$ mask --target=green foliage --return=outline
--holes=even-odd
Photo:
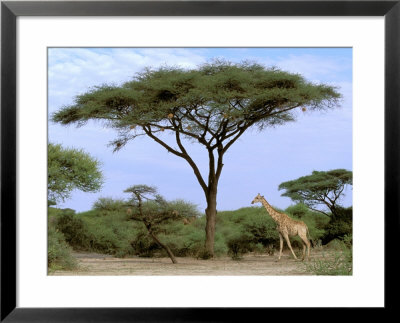
[[[332,240],[337,238],[341,239],[347,236],[352,236],[352,207],[348,208],[337,208],[336,215],[332,216],[329,222],[325,228],[325,233],[322,238],[323,243],[325,244]]]
[[[52,116],[53,121],[63,124],[76,123],[80,125],[91,119],[104,120],[106,126],[120,130],[120,137],[112,143],[115,149],[119,149],[130,140],[141,135],[151,135],[166,130],[181,133],[206,145],[202,132],[206,130],[206,137],[211,136],[222,138],[221,131],[227,134],[236,132],[240,127],[246,129],[254,124],[261,128],[294,120],[295,116],[293,109],[306,106],[312,109],[330,108],[336,106],[341,96],[334,87],[322,84],[318,85],[306,81],[302,76],[282,71],[276,68],[267,68],[256,63],[247,62],[236,64],[220,60],[216,60],[191,70],[174,67],[163,67],[154,70],[149,68],[140,73],[132,80],[120,86],[102,85],[76,97],[75,104],[61,109]],[[226,122],[226,127],[219,127]]]
[[[71,270],[77,268],[77,263],[75,259],[71,254],[72,248],[66,243],[65,238],[62,233],[57,230],[55,226],[56,219],[53,217],[49,217],[48,226],[48,267],[50,271],[57,270]]]
[[[56,224],[56,228],[64,234],[66,240],[74,249],[109,254],[121,257],[135,253],[130,243],[136,235],[139,229],[126,221],[126,214],[116,212],[110,213],[105,217],[100,213],[95,217],[91,211],[90,213],[74,214],[70,212],[66,212],[61,214],[58,218]]]
[[[300,203],[293,205],[286,208],[285,212],[291,215],[296,218],[301,219],[310,213],[310,211],[308,207],[304,204],[303,203]]]
[[[160,252],[161,251],[161,247],[149,236],[148,232],[144,229],[138,231],[134,237],[132,237],[130,244],[133,249],[132,253],[140,257],[154,257],[156,252]]]
[[[162,231],[160,234],[160,239],[166,243],[170,248],[176,256],[188,256],[197,257],[203,248],[205,240],[204,232],[204,228],[200,228],[193,224],[189,225],[185,225],[180,221],[175,221],[163,226]]]
[[[121,257],[132,255],[147,257],[167,256],[167,252],[153,240],[142,221],[128,221],[132,214],[128,215],[125,208],[121,210],[115,209],[107,211],[107,216],[103,216],[103,211],[97,208],[87,212],[75,214],[73,210],[49,208],[49,213],[54,219],[54,223],[59,232],[64,234],[66,241],[72,245],[75,249],[109,254]],[[233,211],[218,211],[214,249],[216,257],[229,255],[232,259],[239,260],[248,252],[267,253],[272,255],[275,249],[279,249],[279,238],[276,228],[276,224],[263,207],[248,207]],[[195,257],[207,260],[210,256],[205,248],[205,232],[206,218],[193,212],[191,204],[183,201],[178,200],[165,203],[171,203],[168,207],[164,205],[161,209],[176,210],[185,215],[194,215],[192,222],[183,222],[186,217],[180,218],[171,218],[156,225],[155,229],[159,240],[170,248],[174,255],[181,257]],[[317,241],[326,235],[326,229],[332,219],[326,215],[306,209],[302,206],[294,205],[285,210],[291,217],[296,218],[300,217],[308,226],[311,239]],[[338,253],[342,248],[351,246],[351,235],[343,235],[341,239],[329,244],[328,249]],[[143,207],[155,214],[160,210],[160,205],[153,201],[143,202]],[[301,241],[291,238],[293,247],[301,247]]]
[[[295,180],[284,182],[279,185],[279,189],[287,190],[281,196],[286,196],[297,202],[305,204],[311,209],[317,206],[322,206],[327,207],[334,216],[339,205],[338,203],[343,195],[344,188],[348,185],[352,185],[352,172],[344,169],[334,169],[336,170],[325,171],[313,171],[311,175],[301,177]]]
[[[240,260],[245,253],[248,252],[264,250],[272,245],[278,245],[279,241],[279,237],[276,229],[276,225],[272,218],[267,215],[262,207],[250,207],[232,211],[218,212],[217,225],[217,231],[222,234],[227,244],[228,249],[228,253],[234,260]]]
[[[215,238],[214,251],[214,256],[222,256],[227,254],[228,250],[228,249],[225,238],[220,232],[216,232]]]
[[[153,239],[157,240],[158,238],[153,235],[163,231],[163,225],[167,225],[172,222],[178,220],[197,217],[199,214],[197,206],[189,202],[182,200],[166,201],[161,195],[157,194],[157,190],[155,187],[144,185],[135,185],[125,190],[126,193],[132,193],[131,199],[127,202],[129,206],[127,212],[129,215],[129,219],[141,222],[144,224],[150,235],[152,235]],[[169,249],[167,247],[158,241],[159,245],[166,249]]]
[[[80,249],[84,250],[90,248],[90,239],[87,224],[81,219],[76,216],[74,211],[72,212],[63,209],[61,214],[58,218],[56,224],[56,228],[64,235],[66,242],[74,248],[78,250]]]
[[[134,254],[131,244],[132,239],[136,236],[138,229],[125,221],[125,215],[116,213],[117,214],[110,214],[106,217],[93,217],[84,219],[84,221],[87,225],[88,231],[88,237],[90,240],[90,249],[94,251],[114,255],[118,257],[123,257]]]
[[[53,201],[48,200],[48,206],[51,207],[49,206],[54,206],[57,204],[55,203],[57,202]]]
[[[121,211],[125,209],[126,209],[126,203],[124,200],[120,199],[114,199],[110,197],[102,197],[95,201],[93,205],[93,209],[96,210],[101,211],[102,214],[105,215],[109,214],[110,212]]]
[[[86,192],[95,192],[99,190],[103,182],[102,172],[99,169],[99,162],[82,150],[72,149],[66,149],[59,145],[48,143],[48,199],[52,205],[59,201],[63,201],[70,196],[71,192],[76,189]]]
[[[231,257],[234,260],[238,260],[242,259],[242,255],[247,252],[251,250],[250,248],[251,244],[251,235],[243,232],[238,232],[235,234],[233,234],[228,238],[227,243],[228,249],[228,253]]]
[[[160,199],[161,203],[151,200],[141,203],[143,221],[138,210],[134,205],[127,207],[127,201],[102,198],[96,202],[93,210],[78,214],[71,210],[51,209],[52,214],[57,214],[57,229],[64,234],[66,240],[74,249],[97,252],[114,255],[120,257],[131,255],[149,257],[164,253],[150,235],[144,224],[152,223],[151,233],[161,233],[160,238],[167,245],[171,244],[173,250],[177,250],[179,255],[196,255],[200,243],[204,244],[204,228],[200,230],[194,226],[191,233],[187,232],[190,226],[184,226],[181,218],[197,218],[198,212],[195,205],[182,200],[166,201]],[[189,238],[181,244],[177,242],[183,242],[180,238],[182,230]],[[137,216],[140,221],[128,221],[133,217]]]
[[[243,231],[250,233],[254,242],[259,242],[265,245],[272,242],[279,241],[279,237],[276,230],[276,224],[270,216],[268,215],[263,207],[247,207],[234,211],[224,211],[218,213],[217,228],[221,228],[222,231],[226,230],[230,231],[230,226],[234,225],[239,228],[241,226]]]
[[[116,152],[138,136],[147,136],[175,155],[187,161],[192,168],[200,185],[207,196],[208,213],[214,215],[216,210],[212,201],[216,199],[217,187],[213,187],[218,181],[222,171],[224,154],[243,134],[248,129],[254,127],[262,129],[294,121],[298,110],[306,106],[311,110],[318,110],[336,107],[341,97],[336,88],[325,84],[315,84],[307,81],[299,74],[285,72],[275,68],[267,68],[257,63],[245,62],[236,64],[221,60],[216,60],[190,70],[177,67],[163,67],[156,69],[147,68],[142,73],[138,73],[134,79],[119,86],[104,85],[96,87],[87,92],[77,96],[73,105],[64,107],[52,115],[52,121],[65,125],[70,124],[84,125],[89,120],[103,121],[104,126],[118,130],[118,137],[110,143]],[[203,177],[199,169],[185,148],[183,139],[188,139],[205,147],[209,153],[210,172],[207,177]],[[138,199],[138,192],[154,195],[149,186],[135,186],[132,191],[134,198]],[[165,132],[174,134],[177,149],[170,145],[159,135]],[[214,239],[213,235],[207,235],[207,252],[212,255]],[[206,218],[213,221],[215,217],[211,216]],[[215,161],[214,151],[218,156]],[[216,223],[208,223],[210,227]]]

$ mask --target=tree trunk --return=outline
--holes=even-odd
[[[205,249],[207,253],[209,258],[214,257],[214,241],[215,233],[216,215],[217,211],[216,210],[216,206],[217,190],[216,188],[210,189],[207,198],[207,207],[205,211],[206,215],[206,229],[205,227],[206,234]]]
[[[178,263],[174,255],[168,246],[167,246],[162,243],[161,242],[152,231],[149,231],[150,234],[154,241],[162,247],[166,251],[169,256],[171,260],[174,264]]]

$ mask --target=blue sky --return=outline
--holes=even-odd
[[[289,198],[283,197],[277,187],[280,183],[310,174],[314,170],[324,171],[339,168],[352,169],[352,48],[48,48],[48,111],[49,115],[66,105],[72,104],[75,96],[98,84],[121,84],[128,81],[145,67],[157,67],[163,65],[170,65],[193,68],[213,58],[222,58],[234,62],[251,60],[266,66],[276,66],[286,71],[302,74],[309,81],[337,86],[343,98],[338,109],[322,112],[298,112],[297,121],[259,132],[253,129],[244,134],[226,153],[218,191],[217,210],[231,210],[249,206],[256,193],[261,193],[274,206],[285,208],[293,203]],[[48,122],[48,137],[50,142],[60,144],[66,147],[81,148],[100,161],[106,182],[99,193],[86,193],[74,191],[70,199],[59,205],[81,211],[89,210],[98,197],[128,198],[122,191],[132,185],[141,184],[154,185],[159,189],[159,193],[170,200],[182,198],[198,205],[202,212],[206,207],[204,195],[189,165],[182,159],[171,154],[149,138],[139,137],[114,154],[108,144],[117,134],[98,123],[90,122],[85,127],[62,126]],[[186,143],[204,175],[208,165],[207,153],[202,147],[192,143]],[[344,205],[352,205],[352,190],[348,189],[342,201]]]

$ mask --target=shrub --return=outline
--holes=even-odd
[[[276,229],[276,225],[272,218],[266,214],[263,208],[250,207],[248,208],[243,208],[233,211],[220,212],[219,219],[217,227],[224,236],[226,241],[230,240],[232,234],[237,236],[238,232],[241,232],[247,236],[242,238],[242,240],[248,240],[248,249],[252,250],[257,243],[261,243],[262,245],[266,246],[272,243],[277,243],[279,240],[279,236]]]
[[[304,204],[300,203],[293,205],[286,208],[285,212],[291,215],[296,218],[301,219],[305,216],[309,214],[310,212],[309,208]]]
[[[347,235],[343,236],[342,240],[347,248],[352,248],[352,244],[353,240],[352,238],[352,234]]]
[[[107,217],[99,216],[94,216],[93,212],[87,212],[80,214],[75,214],[68,212],[58,216],[56,225],[57,229],[64,234],[66,240],[75,250],[82,250],[114,255],[120,257],[122,257],[130,254],[134,254],[134,250],[132,249],[131,242],[136,236],[138,228],[126,220],[126,215],[116,212],[110,212]]]
[[[120,199],[114,199],[110,197],[102,197],[97,200],[93,205],[93,209],[96,210],[101,211],[101,215],[106,215],[110,213],[110,212],[114,212],[123,211],[126,206],[126,202],[124,200]]]
[[[90,249],[97,252],[109,254],[122,257],[136,253],[132,247],[132,242],[141,230],[143,225],[138,224],[126,221],[126,215],[118,212],[110,212],[107,216],[93,217],[92,215],[88,216],[83,216],[82,219],[88,229],[88,236],[90,240]]]
[[[63,233],[66,241],[69,245],[78,250],[86,250],[90,248],[90,239],[87,226],[83,221],[75,216],[75,212],[72,212],[68,210],[61,210],[63,211],[57,220],[56,225],[56,229]]]
[[[197,257],[198,259],[202,259],[205,260],[210,259],[212,258],[212,254],[203,246],[201,250],[199,252]]]
[[[130,241],[130,244],[133,250],[133,254],[134,254],[140,257],[154,257],[156,251],[161,251],[161,247],[156,243],[154,241],[149,235],[148,232],[143,229],[143,230],[138,233],[133,240]]]
[[[174,222],[163,226],[163,233],[160,234],[160,239],[169,246],[173,253],[177,256],[182,256],[180,257],[189,256],[198,257],[201,252],[204,246],[205,238],[204,229],[196,225],[194,221],[191,225],[185,225],[179,221]]]
[[[132,255],[144,257],[166,256],[167,254],[152,240],[142,222],[128,220],[130,216],[125,211],[121,201],[109,199],[99,199],[97,207],[91,211],[75,214],[74,210],[49,208],[49,212],[54,216],[56,228],[65,236],[65,240],[75,249],[109,254],[121,257]],[[221,211],[217,213],[216,231],[214,245],[214,256],[228,255],[235,259],[240,259],[246,252],[266,252],[273,254],[275,248],[279,248],[279,236],[276,228],[276,224],[263,207],[248,207],[233,211]],[[192,216],[193,221],[184,223],[182,219],[172,219],[153,227],[161,242],[169,247],[176,256],[184,257],[189,256],[207,259],[211,256],[204,251],[205,237],[205,217],[192,212],[181,207],[182,202],[178,200],[173,202],[172,208],[183,210],[184,215]],[[299,218],[307,224],[313,243],[327,235],[325,229],[330,217],[305,209],[302,205],[289,207],[285,212],[294,218]],[[341,242],[351,246],[351,233],[340,237]],[[301,240],[291,237],[292,246],[302,249]]]
[[[248,252],[249,250],[249,245],[248,241],[244,240],[239,236],[240,237],[230,239],[227,243],[228,247],[228,253],[231,257],[234,260],[238,260],[242,259],[244,253]]]
[[[275,254],[274,253],[274,248],[273,244],[271,244],[265,247],[263,244],[259,243],[258,243],[254,245],[254,252],[261,254],[265,252],[266,252],[271,255]]]
[[[77,267],[77,263],[75,259],[71,253],[72,249],[67,243],[62,233],[56,230],[53,218],[49,218],[48,229],[48,266],[49,270],[71,270]]]
[[[331,218],[325,229],[325,233],[322,238],[323,243],[325,244],[332,240],[345,237],[347,235],[352,235],[352,207],[348,208],[339,208],[336,216]]]
[[[215,234],[214,249],[214,256],[218,257],[227,254],[228,250],[227,244],[225,238],[220,232],[216,232]]]

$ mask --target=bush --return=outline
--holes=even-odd
[[[325,229],[325,233],[322,238],[323,243],[326,244],[330,241],[336,239],[341,239],[347,235],[347,236],[352,234],[352,207],[347,208],[340,208],[338,211],[336,216],[331,218]]]
[[[167,225],[163,226],[163,233],[159,236],[165,244],[169,246],[169,247],[176,256],[180,256],[182,257],[187,256],[198,257],[203,251],[205,241],[205,237],[204,228],[200,227],[196,225],[196,221],[189,225],[185,225],[180,221],[176,221]]]
[[[128,216],[121,201],[109,199],[99,199],[98,204],[94,210],[76,214],[73,210],[49,208],[49,212],[56,220],[56,228],[65,236],[65,240],[75,249],[114,255],[120,257],[135,255],[144,257],[167,256],[166,252],[158,246],[148,234],[142,222],[128,220]],[[221,211],[217,213],[214,252],[214,256],[228,255],[234,259],[241,259],[246,252],[267,252],[272,255],[279,246],[279,237],[274,220],[267,213],[263,207],[248,207],[233,211]],[[172,219],[155,227],[158,238],[171,249],[176,256],[184,257],[188,256],[207,259],[211,256],[204,251],[205,237],[205,216],[199,216],[188,209],[185,215],[192,216],[194,221],[184,223],[183,219],[177,220]],[[329,217],[319,213],[307,210],[301,205],[296,205],[288,208],[285,212],[294,218],[299,218],[306,223],[309,229],[310,235],[314,242],[327,236],[325,229],[329,223],[332,229],[334,222],[329,222]],[[351,246],[351,230],[349,234],[340,236],[340,242]],[[291,237],[292,247],[302,248],[301,240]],[[181,202],[176,200],[173,209],[177,209]],[[344,242],[346,237],[349,242]]]
[[[94,216],[81,217],[88,229],[88,235],[90,238],[90,248],[94,251],[114,255],[118,257],[123,257],[135,254],[135,251],[132,247],[132,242],[143,228],[142,223],[133,223],[126,220],[126,215],[118,212],[110,212],[107,216],[93,217]]]
[[[309,208],[304,204],[300,203],[293,205],[286,208],[285,212],[291,215],[296,218],[301,219],[305,216],[309,214],[310,212]]]
[[[140,257],[154,257],[155,253],[155,252],[159,252],[163,249],[156,243],[155,243],[153,239],[149,236],[148,232],[143,229],[143,230],[139,232],[133,240],[131,240],[130,244],[133,250],[132,253]]]
[[[234,260],[238,260],[242,259],[244,253],[248,252],[249,250],[249,245],[248,241],[244,240],[243,240],[241,236],[238,236],[238,237],[230,239],[227,244],[228,244],[228,253],[231,257]]]
[[[67,243],[74,248],[78,250],[86,250],[90,249],[90,239],[87,226],[83,221],[75,216],[75,211],[63,210],[61,214],[58,218],[56,224],[56,229],[60,231],[64,236]]]
[[[266,214],[265,210],[262,208],[250,207],[248,208],[242,208],[236,211],[230,211],[220,212],[219,219],[217,227],[224,236],[226,241],[230,240],[232,235],[237,236],[239,231],[243,235],[242,240],[247,241],[248,249],[252,251],[256,244],[260,243],[265,246],[279,242],[279,236],[276,229],[276,224],[270,216]]]
[[[54,223],[54,218],[49,218],[48,229],[48,266],[49,270],[71,270],[77,267],[77,263],[75,259],[71,253],[72,249],[67,243],[62,233],[56,230]]]
[[[114,212],[123,211],[126,207],[126,203],[124,200],[120,199],[114,199],[110,197],[102,197],[104,198],[99,198],[93,205],[93,209],[96,210],[101,211],[101,215],[106,215],[110,213],[110,212]]]
[[[56,225],[57,229],[64,234],[66,241],[75,249],[114,255],[119,257],[123,257],[134,253],[131,243],[135,238],[139,229],[130,222],[126,221],[126,215],[116,212],[109,212],[108,217],[96,216],[91,212],[87,212],[80,214],[75,214],[67,212],[58,217]]]

